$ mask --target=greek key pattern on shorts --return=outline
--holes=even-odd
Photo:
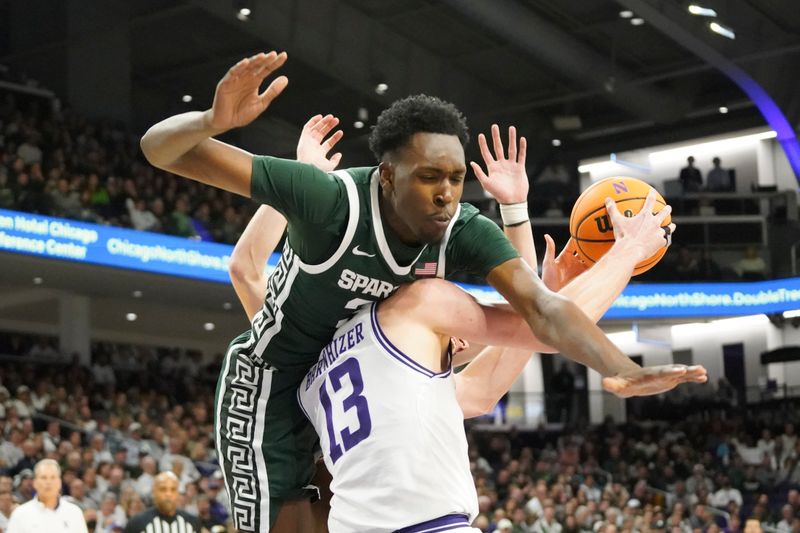
[[[284,246],[283,252],[275,268],[271,274],[268,281],[268,290],[265,303],[260,313],[254,320],[253,325],[253,329],[259,337],[268,329],[275,324],[276,307],[280,304],[276,303],[276,299],[285,288],[288,273],[295,259],[295,254],[289,246],[287,242]]]
[[[235,527],[241,532],[256,532],[259,498],[256,482],[257,469],[255,461],[253,446],[255,438],[255,417],[258,379],[257,371],[250,363],[246,362],[243,355],[238,355],[230,372],[233,376],[229,383],[227,393],[231,395],[225,423],[225,432],[227,439],[227,446],[225,450],[225,458],[229,465],[232,513]],[[261,518],[269,521],[269,516]]]

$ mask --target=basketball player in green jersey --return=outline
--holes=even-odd
[[[623,218],[614,205],[609,208],[615,232],[615,245],[587,274],[585,265],[569,253],[569,245],[556,260],[554,242],[548,235],[543,275],[552,286],[563,287],[559,293],[570,298],[594,321],[598,320],[625,286],[639,255],[649,256],[664,244],[660,227],[664,215],[650,215],[655,197],[651,194],[644,209],[635,218]],[[260,207],[235,247],[231,259],[231,280],[248,317],[255,316],[266,296],[267,280],[263,266],[279,241],[287,222],[277,211],[265,205]],[[483,349],[467,367],[455,377],[456,393],[465,418],[487,413],[518,377],[536,346],[525,349],[490,347]],[[471,308],[476,311],[470,295],[449,289],[440,282],[431,280],[417,283],[392,297],[392,308],[402,310],[400,319],[411,328],[431,329],[449,334],[462,328],[463,317],[458,312]],[[326,155],[342,136],[341,130],[326,138],[339,122],[335,117],[317,115],[304,126],[297,150],[297,159],[328,171],[335,170],[342,154]],[[478,170],[478,175],[487,191],[512,203],[517,199],[527,198],[529,184],[524,174],[501,176],[493,181]],[[528,264],[534,267],[537,263],[530,221],[505,229],[506,234]],[[307,501],[284,504],[275,527],[286,524],[294,518],[309,529],[311,510]],[[673,376],[674,385],[687,382],[706,382],[705,371],[701,366],[687,368],[682,365],[663,365],[662,371]],[[497,320],[488,309],[485,316],[465,329],[465,338],[472,338],[484,319]],[[434,354],[427,364],[435,365],[439,350],[423,350],[418,347],[404,351],[410,355]],[[313,505],[314,514],[319,516],[317,531],[324,531],[324,502]],[[603,385],[612,393],[624,388],[624,384],[607,377]],[[494,332],[501,335],[513,328],[513,317],[500,318],[504,331]],[[465,363],[471,358],[463,351],[453,358],[455,367]],[[492,156],[482,135],[478,141],[486,159]],[[434,311],[446,306],[455,312],[443,314]],[[638,392],[663,392],[664,382],[659,380],[659,389]],[[454,347],[466,344],[460,339],[453,339]],[[419,337],[419,330],[409,340]],[[523,327],[517,317],[517,328]]]
[[[241,531],[268,531],[282,502],[304,497],[303,487],[312,474],[315,435],[294,401],[295,387],[334,333],[336,326],[362,304],[386,298],[401,283],[423,276],[445,276],[462,269],[485,277],[521,315],[542,342],[607,376],[621,376],[630,392],[653,381],[653,372],[639,367],[622,354],[572,302],[547,290],[493,222],[478,215],[474,207],[459,203],[466,169],[463,146],[468,137],[463,117],[453,106],[427,96],[403,99],[381,115],[370,142],[381,164],[376,168],[351,169],[330,174],[301,163],[253,155],[211,138],[233,128],[245,126],[261,114],[289,83],[285,76],[274,79],[263,93],[258,92],[263,81],[286,61],[286,54],[273,52],[246,58],[232,67],[218,84],[211,110],[175,115],[152,127],[140,141],[144,154],[156,167],[272,205],[288,219],[288,237],[282,258],[271,278],[263,309],[253,318],[251,331],[232,342],[220,379],[216,416],[220,455],[236,527]],[[525,167],[517,158],[516,139],[509,143],[508,157],[502,149],[499,135],[493,136],[497,158],[487,162],[489,178]],[[522,222],[517,208],[510,223]]]

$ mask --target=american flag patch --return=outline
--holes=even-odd
[[[437,268],[438,264],[437,262],[426,262],[420,264],[415,268],[414,273],[417,276],[432,276],[436,275]]]

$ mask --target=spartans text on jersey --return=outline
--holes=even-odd
[[[383,280],[373,278],[360,274],[354,272],[348,269],[344,269],[341,274],[337,285],[343,289],[373,296],[380,299],[386,298],[398,288],[391,283]]]

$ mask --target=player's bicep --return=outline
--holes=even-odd
[[[249,152],[213,139],[206,139],[174,161],[161,167],[172,173],[247,197],[251,195],[251,190],[250,186],[253,156]]]

